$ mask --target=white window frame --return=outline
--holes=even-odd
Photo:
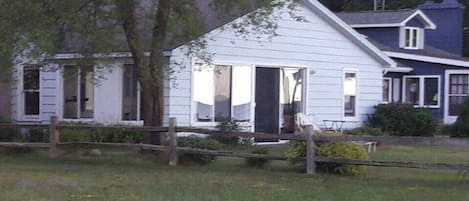
[[[405,49],[409,49],[413,50],[422,49],[424,48],[424,43],[425,39],[424,29],[416,27],[402,27],[400,33],[401,31],[400,38],[400,47]],[[408,29],[409,31],[409,45],[406,44],[407,39],[406,34]],[[417,44],[413,44],[414,39],[414,35],[413,32],[416,32],[417,39],[415,40]]]
[[[389,100],[382,100],[382,103],[385,104],[392,103],[393,101],[392,93],[393,89],[393,79],[388,77],[384,77],[382,82],[387,81],[389,82],[388,93],[387,91],[388,97]],[[383,90],[384,88],[384,82],[383,84]]]
[[[359,110],[358,112],[359,106],[359,93],[360,89],[359,84],[360,83],[359,78],[359,70],[357,69],[349,69],[345,68],[347,69],[343,69],[342,78],[342,115],[343,121],[357,121],[357,120],[359,116]],[[355,104],[355,109],[354,107],[355,112],[354,116],[345,116],[345,95],[344,84],[346,73],[354,73],[355,75],[356,81],[356,85]]]
[[[444,98],[445,102],[444,109],[444,123],[447,124],[453,123],[457,120],[458,116],[455,116],[449,115],[449,110],[450,84],[450,75],[455,74],[467,74],[469,77],[469,70],[446,70],[445,75],[445,81],[446,79],[445,85],[445,89]]]
[[[93,106],[93,118],[82,118],[80,113],[80,105],[77,101],[77,117],[76,119],[64,118],[64,105],[65,105],[63,89],[64,91],[64,68],[67,68],[72,67],[77,68],[77,100],[81,100],[81,83],[80,85],[81,77],[81,71],[83,67],[80,66],[75,64],[64,64],[61,69],[61,73],[60,78],[61,82],[60,95],[59,99],[61,100],[60,108],[62,120],[66,121],[67,122],[86,123],[93,122],[96,118],[96,86],[94,86],[94,90],[93,91],[94,95]],[[94,75],[96,75],[96,68],[93,64],[93,66],[89,66],[94,69],[93,70]]]
[[[20,101],[19,114],[21,115],[21,119],[24,120],[29,121],[27,120],[35,121],[40,120],[41,113],[42,109],[41,85],[42,77],[42,68],[40,65],[34,64],[24,64],[20,66],[20,72],[18,77],[19,83],[18,89],[20,93],[19,92],[20,95],[18,100]],[[39,72],[39,89],[37,90],[32,90],[35,92],[39,92],[39,114],[35,115],[26,115],[25,112],[25,98],[24,81],[24,71],[25,67],[30,67],[37,68]]]
[[[403,76],[402,91],[402,102],[405,103],[406,99],[406,88],[407,82],[406,84],[406,79],[413,78],[417,78],[419,81],[419,96],[418,105],[414,105],[414,107],[426,108],[437,109],[441,107],[441,76],[437,75],[427,75],[421,76],[414,75],[410,76]],[[427,78],[436,78],[438,83],[437,100],[438,104],[436,105],[426,105],[424,104],[425,94],[425,79]]]
[[[140,119],[142,119],[141,108],[141,85],[139,81],[137,83],[137,120],[123,120],[123,115],[122,117],[123,111],[123,107],[121,106],[120,118],[120,122],[123,124],[142,124],[143,126],[143,120]],[[136,69],[136,66],[132,63],[128,62],[130,63],[125,62],[127,63],[123,63],[121,68],[122,72],[120,76],[121,78],[121,88],[122,86],[121,95],[121,99],[122,105],[124,101],[123,99],[124,93],[123,95],[124,82],[123,77],[124,79],[123,72],[124,74],[124,69],[126,65],[133,65]]]
[[[248,67],[251,68],[251,95],[250,118],[250,122],[240,122],[239,124],[244,127],[254,125],[255,112],[255,65],[247,65],[239,64],[232,62],[217,62],[209,65],[213,66],[227,66],[231,67],[238,66]],[[201,122],[196,120],[197,106],[194,101],[194,88],[193,90],[194,82],[194,74],[193,72],[195,67],[204,62],[196,62],[195,59],[192,63],[191,74],[191,81],[192,85],[191,94],[191,121],[191,125],[195,126],[206,127],[212,127],[217,126],[219,122],[214,121],[206,122]],[[233,115],[233,107],[231,104],[231,115]],[[214,111],[212,109],[212,115],[215,119]]]

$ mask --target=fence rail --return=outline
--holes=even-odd
[[[441,137],[404,137],[382,136],[353,136],[343,135],[337,136],[315,135],[311,127],[305,127],[305,135],[279,134],[275,134],[252,132],[225,132],[206,129],[185,127],[177,127],[176,119],[171,118],[169,127],[135,127],[113,126],[85,125],[81,125],[59,124],[57,117],[51,117],[51,125],[28,125],[0,124],[0,128],[49,128],[50,143],[22,143],[0,142],[0,147],[5,147],[9,148],[22,147],[40,148],[49,149],[51,158],[56,158],[58,155],[57,149],[76,148],[127,148],[144,150],[149,151],[162,151],[167,152],[170,166],[175,166],[178,164],[177,157],[178,153],[192,153],[217,156],[244,158],[259,158],[271,160],[288,160],[285,156],[242,153],[227,151],[218,151],[197,149],[177,146],[177,133],[192,133],[233,137],[247,137],[277,139],[306,141],[307,149],[307,157],[298,159],[306,162],[307,170],[307,174],[315,174],[315,163],[319,162],[326,163],[335,163],[351,165],[358,165],[382,167],[416,168],[425,169],[462,170],[469,171],[469,164],[424,163],[420,162],[372,161],[374,160],[358,160],[339,158],[327,158],[314,155],[315,142],[359,141],[372,141],[385,144],[408,145],[464,146],[469,148],[469,139],[460,139]],[[166,132],[169,139],[169,145],[165,146],[145,144],[103,143],[79,142],[60,142],[60,129],[114,129],[126,131],[147,132]]]

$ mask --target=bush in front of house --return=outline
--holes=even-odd
[[[364,146],[359,145],[352,142],[335,142],[331,143],[323,143],[317,148],[316,155],[319,156],[333,158],[342,158],[349,159],[366,160],[369,158],[366,150]],[[365,168],[363,166],[351,165],[346,165],[334,163],[318,163],[318,170],[320,171],[327,172],[331,172],[343,175],[348,175],[353,176],[362,174],[365,172]]]
[[[461,113],[458,117],[457,121],[452,125],[450,125],[446,126],[442,132],[448,134],[452,137],[469,137],[469,98],[467,98],[464,102],[461,109]]]
[[[45,143],[49,142],[49,133],[47,129],[30,129],[28,133],[26,141],[31,142],[40,142]]]
[[[212,139],[200,137],[192,135],[193,136],[184,137],[180,137],[177,139],[178,147],[187,147],[196,149],[207,150],[218,150],[221,148],[221,144],[217,141]],[[214,161],[216,157],[215,156],[193,153],[180,153],[179,156],[179,160],[183,162],[193,162],[201,165],[205,165],[209,164],[213,161]]]
[[[266,166],[269,162],[269,160],[268,159],[260,158],[246,158],[245,161],[246,165],[250,167],[255,167],[262,168]],[[265,155],[269,154],[269,150],[267,148],[263,148],[263,147],[261,148],[256,148],[250,153],[260,155]]]
[[[49,142],[49,134],[47,129],[42,129],[30,128],[22,130],[20,129],[8,128],[4,128],[6,129],[0,129],[0,141],[7,142],[36,142],[45,143]]]
[[[380,128],[384,132],[394,136],[432,136],[435,132],[438,124],[433,118],[431,113],[428,109],[420,108],[416,108],[412,105],[406,104],[390,103],[392,104],[383,104],[376,106],[375,113],[369,116],[368,123],[369,127]]]
[[[217,130],[227,132],[236,132],[241,130],[241,129],[238,123],[234,121],[228,120],[220,122],[219,122],[217,126],[216,127]],[[232,137],[222,136],[216,135],[212,135],[207,138],[215,140],[221,143],[221,144],[230,145],[236,145],[240,142],[239,141],[240,138],[236,136]]]
[[[60,141],[65,142],[85,142],[108,143],[143,143],[147,137],[146,137],[149,133],[130,131],[124,131],[117,129],[102,128],[88,129],[82,129],[64,128],[60,130]]]
[[[315,154],[318,156],[334,158],[341,158],[350,159],[365,160],[369,158],[367,152],[363,146],[350,142],[329,142],[327,143],[321,143],[316,145]],[[364,167],[360,166],[352,165],[347,165],[332,163],[317,163],[317,170],[328,173],[334,173],[336,174],[353,176],[363,174],[365,171]],[[303,141],[291,141],[288,146],[286,153],[286,157],[294,164],[300,164],[304,169],[305,165],[305,161],[299,162],[298,159],[306,157],[306,143]]]
[[[382,136],[386,134],[382,131],[382,130],[378,128],[374,128],[365,126],[366,127],[361,127],[350,130],[348,130],[344,131],[345,134],[350,135],[358,135],[375,136]]]
[[[19,134],[18,130],[11,128],[3,128],[5,129],[0,129],[0,142],[11,142],[19,140],[21,140],[21,138]]]

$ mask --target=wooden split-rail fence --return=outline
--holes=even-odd
[[[58,158],[58,148],[78,147],[83,148],[135,148],[148,151],[162,151],[167,152],[170,166],[177,166],[178,162],[178,153],[193,153],[216,156],[246,158],[256,158],[272,160],[288,160],[286,156],[244,153],[225,151],[204,150],[177,146],[177,133],[191,133],[232,137],[261,138],[306,141],[307,153],[306,157],[298,160],[306,161],[306,174],[315,174],[316,170],[315,164],[318,162],[327,163],[384,167],[416,168],[423,169],[432,169],[455,170],[469,171],[469,164],[428,163],[414,162],[381,161],[367,160],[359,160],[339,158],[332,158],[315,156],[315,142],[361,141],[370,141],[382,144],[405,145],[411,145],[458,146],[469,147],[469,139],[458,139],[446,137],[404,137],[382,136],[358,136],[342,135],[338,136],[326,135],[316,135],[311,127],[305,127],[305,135],[281,134],[276,134],[249,132],[228,132],[197,128],[185,127],[178,127],[175,118],[170,118],[169,123],[169,127],[135,127],[113,126],[77,125],[60,124],[57,117],[51,117],[50,125],[30,125],[0,124],[0,129],[5,128],[44,128],[49,130],[49,143],[28,143],[0,142],[0,147],[12,148],[21,147],[42,148],[49,149],[49,156],[52,158]],[[168,146],[145,144],[105,143],[81,142],[60,142],[60,130],[65,128],[82,129],[116,129],[126,131],[161,133],[167,133],[169,141]]]

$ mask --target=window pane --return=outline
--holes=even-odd
[[[40,101],[39,102],[40,96],[40,91],[39,93],[40,85],[40,74],[39,69],[38,67],[30,66],[25,66],[23,70],[23,86],[24,108],[24,114],[27,115],[39,115]]]
[[[344,88],[344,95],[350,95],[348,96],[356,95],[357,93],[357,86],[356,73],[345,73]]]
[[[439,92],[438,85],[438,78],[425,78],[424,81],[424,89],[425,87],[424,94],[424,105],[427,106],[431,106],[438,105]]]
[[[213,68],[206,66],[199,66],[192,72],[194,73],[193,78],[193,97],[196,107],[195,121],[205,122],[213,121],[214,92],[214,75]]]
[[[77,86],[78,68],[77,68],[73,66],[65,66],[64,68],[63,79],[63,83],[64,105],[63,114],[64,118],[69,119],[76,119],[77,117],[77,106],[78,102],[77,95]]]
[[[412,36],[413,34],[412,39],[412,47],[417,47],[418,39],[417,41],[418,37],[418,30],[412,30]]]
[[[24,114],[27,115],[39,115],[39,106],[40,100],[39,102],[40,97],[40,93],[38,92],[25,92],[24,95],[25,101]]]
[[[344,86],[344,116],[347,117],[354,117],[356,114],[356,102],[357,86],[357,82],[356,73],[345,73]]]
[[[94,104],[94,76],[93,67],[88,67],[86,68],[81,68],[80,85],[80,98],[81,96],[80,105],[80,118],[93,118]]]
[[[466,74],[453,74],[451,75],[450,76],[450,94],[468,94],[468,88],[469,76]]]
[[[467,96],[450,96],[449,99],[449,115],[452,116],[456,116],[460,115],[462,107],[462,105],[466,97]]]
[[[410,38],[411,36],[410,29],[405,29],[405,47],[410,47],[411,43],[410,45],[411,41]]]
[[[382,93],[383,102],[391,102],[390,100],[390,96],[389,96],[391,87],[390,80],[386,79],[384,80],[383,81],[383,95]]]
[[[138,82],[137,73],[135,67],[132,65],[124,65],[123,72],[123,101],[122,116],[122,120],[126,121],[133,120],[137,120],[138,102]]]
[[[356,97],[354,96],[345,96],[344,112],[344,116],[347,117],[354,117],[356,113],[355,109],[356,101]]]
[[[215,84],[215,121],[217,122],[229,120],[231,119],[231,67],[227,66],[217,66],[215,72],[214,76]]]
[[[281,128],[282,132],[294,132],[295,127],[294,116],[298,113],[303,112],[303,76],[304,70],[296,68],[281,68],[280,95],[280,101],[281,105],[280,116]]]
[[[39,90],[39,82],[40,84],[39,77],[39,68],[35,67],[24,67],[23,78],[23,86],[24,90]]]
[[[234,121],[246,122],[250,121],[251,115],[251,107],[252,79],[251,74],[252,76],[252,68],[248,67],[237,66],[232,68],[232,94],[233,116]]]
[[[405,99],[405,103],[409,104],[418,105],[419,105],[419,98],[420,100],[419,93],[420,89],[419,82],[419,78],[406,78],[405,81],[406,87],[405,91],[406,95]]]

